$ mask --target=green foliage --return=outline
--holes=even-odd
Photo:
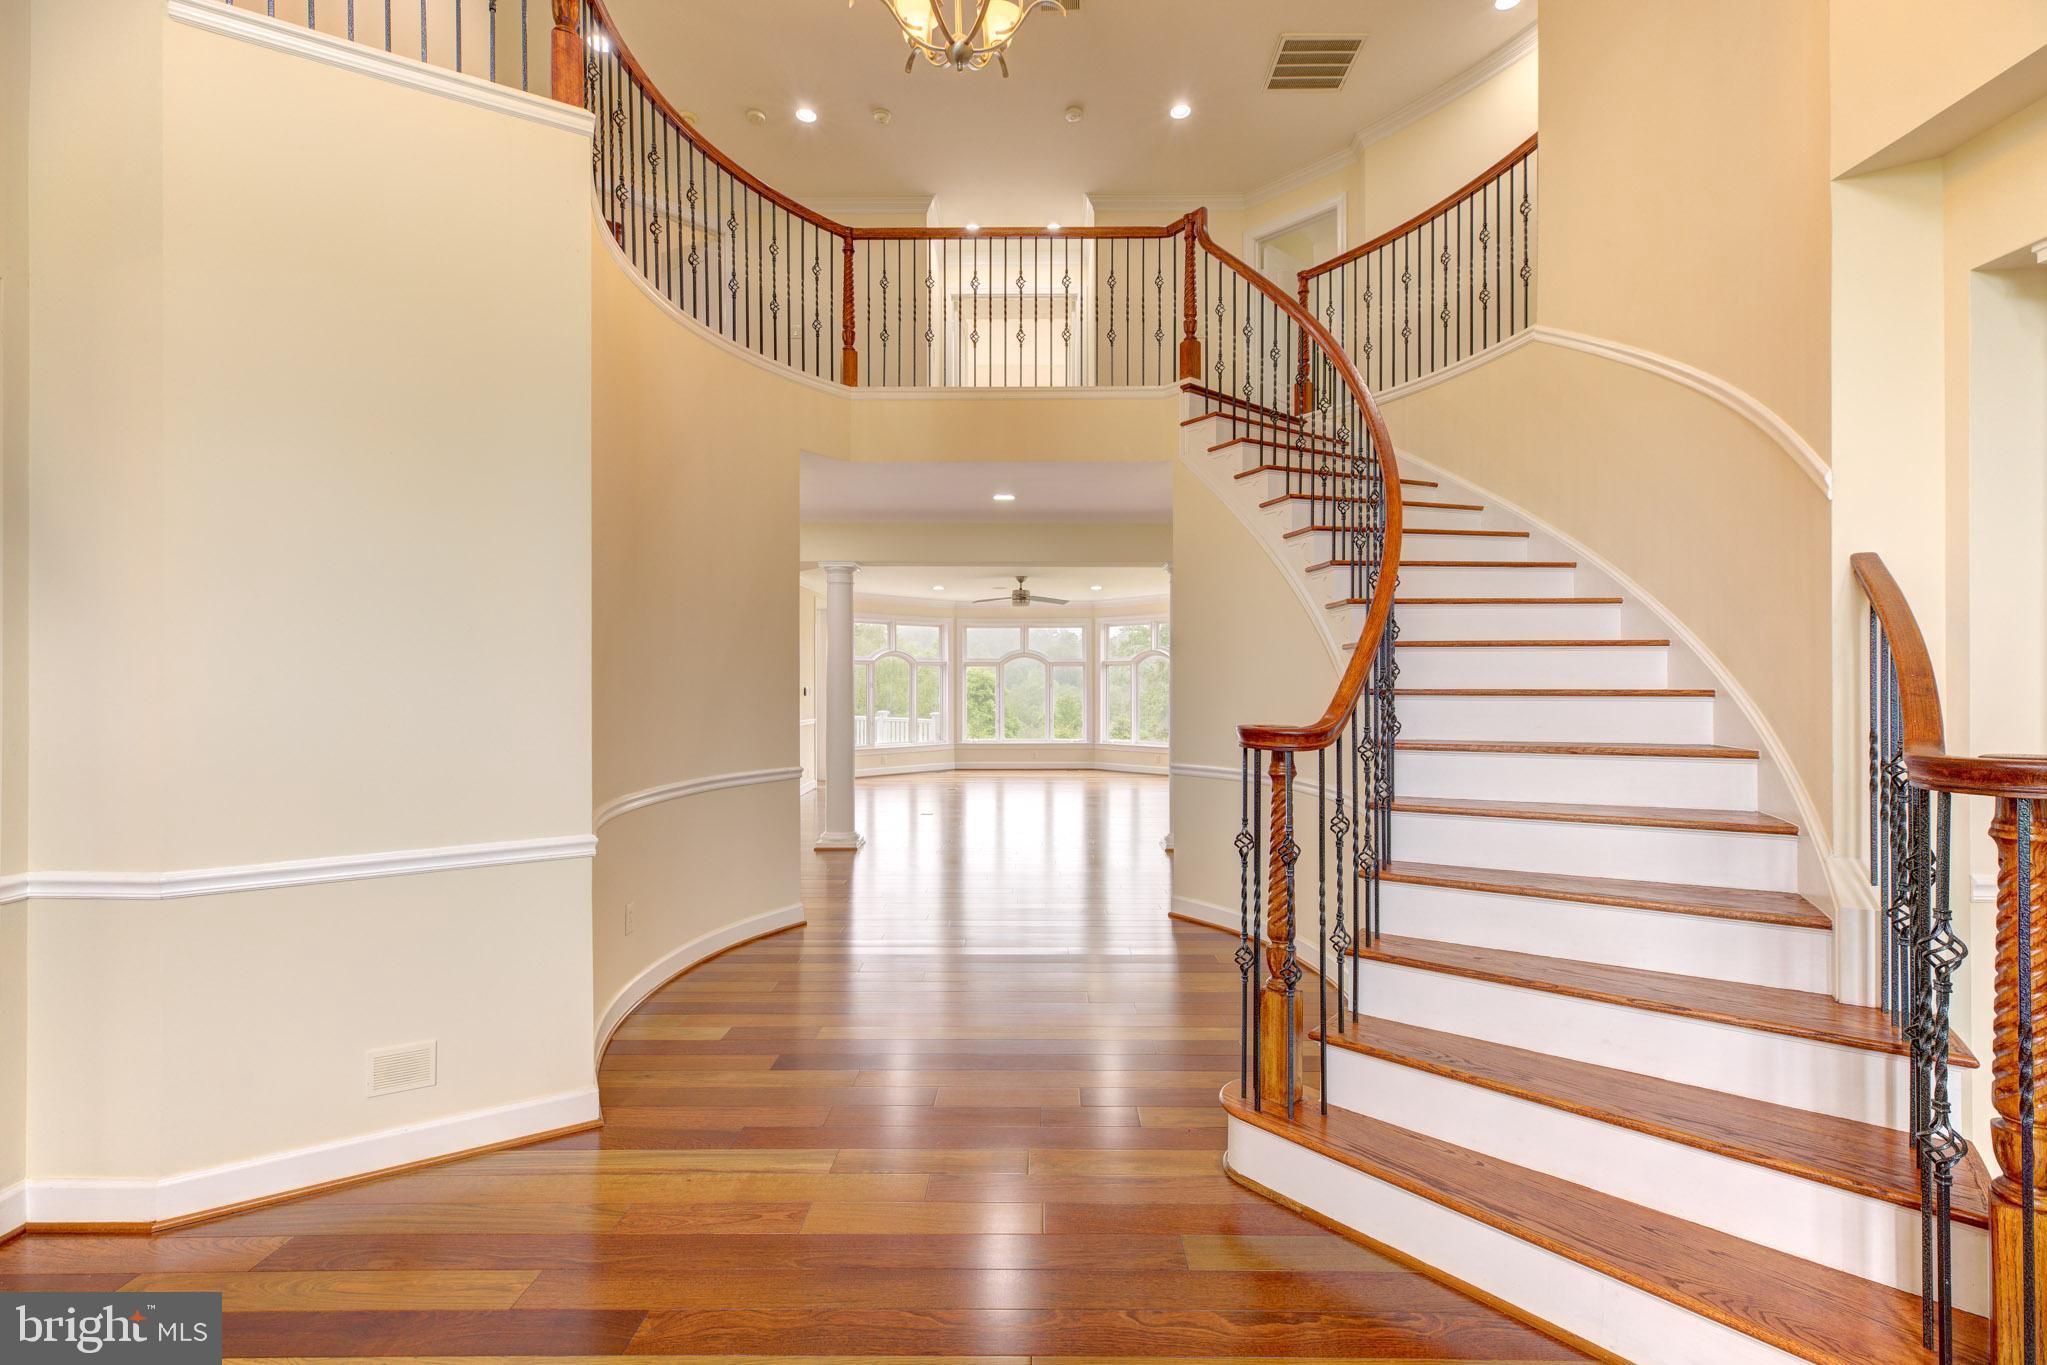
[[[973,667],[966,671],[966,717],[964,734],[967,739],[994,739],[996,735],[996,685],[995,670],[991,667]]]

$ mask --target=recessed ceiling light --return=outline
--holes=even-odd
[[[977,233],[980,229],[980,225],[977,223],[970,222],[965,225],[965,231],[972,233]]]
[[[1519,4],[1521,0],[1494,0],[1494,9],[1502,11],[1511,10]]]
[[[1191,108],[1186,102],[1177,102],[1169,110],[1169,116],[1175,120],[1186,120],[1191,114]]]
[[[1009,492],[998,492],[992,495],[992,500],[999,502],[1014,502],[1016,499],[1016,494]]]
[[[1047,224],[1047,232],[1056,232],[1061,231],[1061,225],[1055,221]]]
[[[817,112],[809,106],[799,106],[795,111],[795,116],[798,121],[807,125],[816,123],[818,118]]]
[[[1090,585],[1090,591],[1095,592],[1099,592],[1103,590],[1101,584]]]
[[[931,590],[935,592],[940,592],[944,591],[944,585],[933,584]]]

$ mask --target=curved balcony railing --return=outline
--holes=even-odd
[[[1335,337],[1375,391],[1384,393],[1451,367],[1518,333],[1530,323],[1535,275],[1537,138],[1533,135],[1504,158],[1440,202],[1398,226],[1298,275],[1298,299]]]

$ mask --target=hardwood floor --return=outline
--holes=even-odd
[[[229,1357],[589,1357],[631,1353],[702,1357],[1247,1358],[1533,1362],[1581,1358],[1537,1331],[1243,1190],[1222,1174],[1221,1084],[1236,1075],[1237,976],[1228,936],[1171,921],[1165,780],[1108,774],[1031,772],[863,780],[857,793],[863,852],[801,855],[809,927],[740,947],[665,986],[623,1025],[601,1068],[604,1129],[431,1168],[147,1238],[30,1236],[0,1248],[0,1289],[219,1288]]]

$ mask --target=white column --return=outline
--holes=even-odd
[[[825,788],[825,814],[823,828],[814,847],[819,850],[854,850],[864,845],[864,837],[854,829],[853,623],[853,579],[857,563],[829,562],[820,564],[826,575],[826,639],[827,673],[824,699],[826,723],[823,781]]]
[[[1160,848],[1168,854],[1174,853],[1174,837],[1171,829],[1170,778],[1168,788],[1168,830],[1160,841]],[[1171,757],[1177,741],[1177,730],[1172,724],[1172,711],[1169,691],[1169,705],[1168,774],[1171,769]],[[1167,619],[1170,626],[1171,612],[1171,583],[1172,565],[1169,561],[1162,566],[1168,577]],[[1177,686],[1178,675],[1176,666],[1169,670],[1169,676]],[[1135,717],[1133,700],[1133,726]]]

